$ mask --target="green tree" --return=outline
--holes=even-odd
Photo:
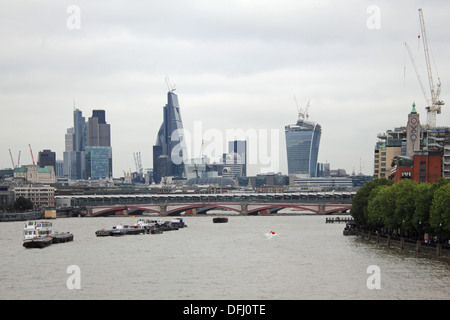
[[[435,191],[432,203],[430,210],[430,224],[433,229],[435,234],[439,236],[439,238],[450,239],[450,184],[444,184]]]
[[[377,178],[367,183],[358,190],[353,199],[352,204],[351,214],[357,224],[364,226],[368,226],[368,213],[367,208],[368,204],[368,200],[373,189],[377,188],[379,186],[385,185],[389,186],[393,184],[392,181],[385,178]]]
[[[394,219],[399,227],[404,231],[410,232],[415,231],[412,220],[416,208],[415,199],[417,195],[417,187],[418,183],[409,179],[404,179],[399,182],[393,185],[391,190],[395,197]]]
[[[434,194],[434,190],[431,183],[420,183],[417,185],[416,192],[414,202],[415,208],[412,220],[412,224],[414,228],[419,234],[431,232],[430,221],[429,223],[430,215],[430,209],[432,202]]]
[[[20,197],[16,199],[14,203],[14,209],[17,210],[28,210],[33,209],[33,204],[31,200],[23,197]]]
[[[393,186],[388,186],[384,188],[381,188],[374,199],[375,205],[379,206],[378,211],[379,209],[382,219],[383,225],[388,228],[397,228],[399,224],[396,216],[395,211],[396,197],[394,192]]]
[[[377,229],[384,226],[384,216],[386,211],[387,201],[388,197],[385,195],[389,195],[390,189],[391,187],[386,185],[382,185],[377,187],[372,190],[368,199],[367,211],[368,215],[367,222],[369,227],[373,229]]]

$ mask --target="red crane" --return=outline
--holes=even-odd
[[[34,166],[35,164],[35,163],[32,150],[30,143],[29,145],[30,151],[33,164]]]

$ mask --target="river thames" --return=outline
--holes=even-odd
[[[415,253],[365,242],[354,236],[342,236],[343,224],[325,224],[325,216],[301,215],[285,215],[280,216],[229,216],[229,223],[213,224],[211,216],[183,216],[188,227],[155,235],[130,235],[119,237],[96,237],[95,231],[104,227],[109,228],[116,224],[132,224],[138,219],[131,217],[84,218],[65,218],[52,220],[55,231],[74,233],[74,241],[50,246],[42,249],[25,249],[22,245],[24,222],[0,222],[0,260],[1,284],[0,299],[88,299],[215,300],[274,300],[337,299],[356,300],[403,299],[407,300],[424,299],[450,299],[450,265],[446,262],[424,257]],[[378,287],[370,286],[368,279],[374,275],[373,266],[378,268],[377,279]],[[277,236],[268,236],[272,230]],[[76,274],[76,282],[71,281]]]

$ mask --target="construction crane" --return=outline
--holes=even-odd
[[[194,170],[196,174],[196,183],[198,184],[199,179],[200,177],[198,171],[199,171],[198,166],[196,159],[194,159]],[[203,154],[202,156],[204,145],[204,140],[202,140],[202,142],[200,150],[200,154],[199,159],[201,159],[201,164],[203,164]]]
[[[404,44],[407,49],[416,74],[421,88],[425,98],[427,104],[431,104],[431,100],[428,97],[428,95],[424,85],[418,69],[416,63],[415,59],[411,50],[408,44],[405,42]]]
[[[304,119],[308,120],[309,116],[310,99],[304,109],[300,109],[296,98],[294,95],[294,98],[298,112],[299,116],[299,121],[300,119]]]
[[[21,151],[19,151],[17,163],[16,165],[14,162],[12,153],[10,148],[9,151],[9,152],[12,163],[13,169],[18,168],[20,165],[20,159]]]
[[[172,85],[168,76],[167,74],[165,77],[166,84],[168,88],[169,92],[174,92],[176,90],[175,85]]]
[[[427,68],[427,73],[430,87],[431,95],[431,100],[426,97],[428,105],[426,108],[427,110],[427,125],[430,127],[436,127],[436,115],[441,113],[441,106],[444,105],[444,102],[440,100],[441,84],[439,76],[437,82],[436,86],[435,86],[433,77],[432,72],[430,60],[430,50],[428,41],[428,37],[426,32],[424,18],[422,9],[419,9],[419,16],[421,28],[422,38],[424,49],[425,57]]]
[[[35,165],[35,163],[33,154],[32,149],[30,144],[29,143],[29,147],[32,160],[33,165]]]
[[[13,169],[17,167],[15,166],[12,154],[11,149],[9,149],[9,152],[12,164]]]

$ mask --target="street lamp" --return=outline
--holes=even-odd
[[[420,219],[419,224],[419,229],[418,227],[419,235],[419,240],[423,241],[421,240],[423,240],[421,225],[422,223]]]

